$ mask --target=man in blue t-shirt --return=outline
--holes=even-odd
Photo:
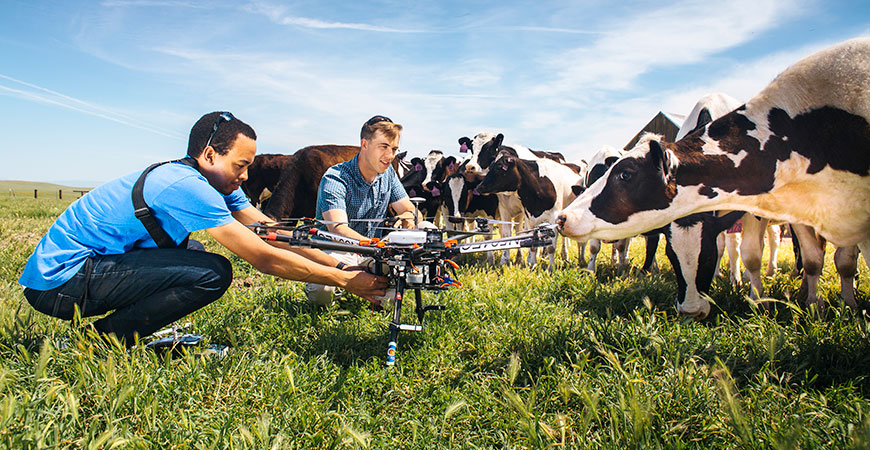
[[[392,165],[397,153],[402,126],[384,116],[376,115],[363,124],[360,135],[361,141],[359,154],[349,161],[335,165],[327,170],[320,182],[315,217],[326,222],[329,231],[357,239],[367,239],[381,236],[380,221],[386,217],[388,207],[400,218],[402,227],[413,228],[413,206]],[[316,304],[331,304],[334,289],[317,283],[307,283],[305,289],[309,301]],[[354,266],[360,262],[359,255],[340,252],[330,253],[344,264]]]
[[[319,250],[288,247],[284,244],[267,244],[244,225],[271,220],[248,202],[239,188],[256,153],[256,134],[252,128],[228,113],[214,112],[201,117],[191,129],[186,159],[151,168],[149,173],[136,172],[103,184],[69,206],[49,229],[28,261],[19,282],[25,287],[24,295],[35,310],[70,321],[78,308],[82,317],[112,313],[94,322],[93,327],[102,334],[113,334],[131,345],[135,335],[145,336],[219,298],[228,288],[232,279],[232,266],[224,256],[205,252],[201,243],[186,240],[189,233],[204,229],[221,244],[263,272],[289,279],[335,285],[370,299],[383,294],[388,280],[357,270],[340,270],[338,260]],[[145,208],[133,208],[137,183],[141,188],[141,196],[157,225],[146,227],[144,218],[136,215]]]

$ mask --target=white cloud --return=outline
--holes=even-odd
[[[286,13],[286,8],[282,6],[261,2],[255,2],[243,6],[242,9],[249,12],[263,15],[273,22],[282,25],[288,25],[316,29],[342,29],[389,33],[416,33],[425,32],[425,30],[411,29],[405,29],[380,26],[363,23],[353,23],[329,21],[313,18],[290,15]]]
[[[768,0],[739,0],[728,2],[705,2],[685,1],[660,9],[626,18],[621,22],[610,24],[610,32],[589,47],[580,47],[554,57],[548,61],[558,75],[555,81],[539,85],[536,91],[544,95],[554,95],[588,89],[622,90],[631,88],[636,78],[654,68],[699,62],[720,51],[749,41],[756,34],[775,27],[788,19],[804,12],[799,0],[784,1]]]
[[[184,137],[172,132],[164,130],[148,122],[121,112],[88,102],[42,87],[1,74],[0,78],[24,88],[14,88],[0,84],[0,91],[18,98],[40,103],[53,105],[85,114],[101,118],[159,135],[180,140]]]

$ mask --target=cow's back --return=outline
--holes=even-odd
[[[292,161],[285,168],[280,180],[270,201],[263,209],[264,214],[277,219],[289,217],[314,217],[319,184],[326,170],[332,166],[352,159],[360,150],[360,146],[334,145],[317,145],[303,148],[294,153]]]

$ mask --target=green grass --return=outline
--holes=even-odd
[[[829,254],[820,292],[832,305],[821,317],[803,311],[788,300],[800,283],[788,275],[793,263],[789,240],[782,241],[779,273],[764,280],[769,294],[779,300],[769,312],[744,300],[749,290],[717,279],[710,294],[716,303],[711,319],[699,323],[677,315],[673,303],[676,285],[662,250],[659,255],[660,275],[621,274],[603,257],[596,277],[569,264],[550,272],[512,267],[500,269],[467,264],[458,273],[465,287],[426,297],[449,306],[446,311],[430,313],[424,332],[401,334],[397,367],[384,368],[388,317],[368,311],[365,301],[353,297],[337,308],[322,310],[308,306],[300,284],[262,275],[234,256],[235,282],[223,298],[191,316],[197,332],[233,347],[226,358],[165,358],[138,347],[128,351],[98,342],[67,323],[36,313],[25,302],[16,281],[35,244],[70,200],[0,198],[0,364],[0,448],[171,448],[175,449],[364,448],[870,448],[870,322],[866,317],[868,304],[867,267],[861,263],[857,313],[838,305],[838,283]],[[632,266],[642,264],[642,241],[633,242]],[[197,234],[211,251],[228,254],[204,234]]]

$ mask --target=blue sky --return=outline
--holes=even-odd
[[[159,0],[45,1],[0,0],[0,129],[2,133],[0,178],[91,185],[146,167],[149,163],[183,156],[190,127],[203,113],[227,109],[257,130],[259,153],[288,153],[313,144],[357,144],[360,125],[373,114],[385,114],[405,127],[400,147],[417,156],[436,148],[458,156],[457,138],[486,130],[505,133],[505,143],[561,152],[573,160],[590,156],[600,145],[624,146],[658,110],[686,115],[700,96],[722,91],[745,102],[777,74],[802,57],[831,44],[870,33],[869,1],[763,0],[701,1],[560,1],[318,2]]]

